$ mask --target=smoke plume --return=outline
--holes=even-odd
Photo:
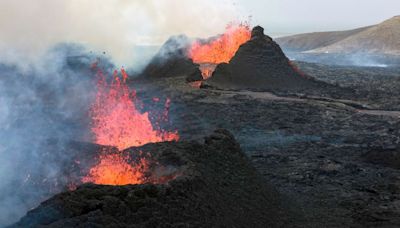
[[[62,190],[65,178],[61,167],[70,155],[64,145],[72,140],[90,140],[89,123],[87,113],[95,93],[95,80],[90,71],[91,62],[100,61],[112,68],[112,64],[103,57],[99,57],[83,51],[83,47],[70,44],[59,44],[42,57],[41,64],[26,66],[22,68],[15,65],[0,64],[0,227],[14,222],[22,216],[30,209],[48,197]]]
[[[169,36],[183,33],[191,37],[207,37],[222,31],[228,22],[238,19],[239,11],[231,1],[227,0],[214,1],[210,0],[151,0],[147,1],[137,0],[62,0],[58,1],[50,0],[27,1],[21,0],[3,0],[0,4],[0,32],[2,36],[0,43],[0,59],[9,61],[23,58],[36,58],[42,54],[50,47],[60,42],[78,42],[95,50],[108,53],[118,65],[130,66],[137,59],[142,58],[141,53],[134,53],[135,47],[139,45],[161,45]]]
[[[100,61],[104,69],[112,70],[121,67],[140,67],[152,53],[144,50],[146,45],[160,45],[172,35],[185,34],[190,37],[207,37],[223,31],[227,23],[231,21],[240,20],[239,11],[230,0],[215,1],[211,0],[101,0],[39,0],[35,1],[13,0],[1,0],[0,5],[0,202],[0,227],[15,222],[29,210],[48,197],[60,190],[65,178],[60,167],[70,155],[65,145],[72,140],[84,141],[90,134],[89,130],[88,110],[95,94],[95,80],[89,69],[92,63]]]

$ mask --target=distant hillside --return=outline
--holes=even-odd
[[[366,28],[361,28],[353,30],[343,31],[322,32],[318,32],[301,34],[290,36],[278,38],[275,40],[285,49],[291,51],[306,51],[316,49],[322,47],[328,46],[344,39],[350,36],[365,30],[370,27],[364,27]]]
[[[400,55],[400,16],[396,16],[377,25],[345,31],[323,32],[310,33],[278,38],[277,41],[286,51],[293,51],[319,54],[320,53],[334,53],[338,54],[357,53],[382,54],[389,55]]]

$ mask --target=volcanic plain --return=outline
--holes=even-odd
[[[84,215],[89,203],[68,209],[68,213],[75,213],[75,208],[80,210],[74,218],[58,215],[40,225],[58,226],[63,225],[79,226],[96,224],[103,215],[112,216],[111,222],[115,217],[128,218],[123,208],[118,208],[121,197],[128,197],[130,193],[137,194],[132,202],[137,208],[137,203],[150,204],[161,220],[153,223],[155,227],[165,220],[177,227],[210,226],[258,227],[400,227],[400,69],[392,67],[387,68],[331,66],[301,62],[290,62],[276,43],[259,28],[252,31],[250,41],[240,47],[232,62],[217,66],[215,71],[218,81],[212,76],[196,86],[187,82],[201,80],[201,72],[192,70],[199,66],[178,55],[177,59],[169,60],[174,66],[184,62],[185,66],[176,73],[169,74],[171,67],[158,69],[160,64],[156,64],[145,70],[156,74],[160,72],[169,77],[155,76],[147,79],[145,73],[128,81],[131,88],[135,88],[143,103],[151,104],[155,97],[167,97],[172,101],[169,107],[170,121],[180,135],[179,143],[147,145],[168,153],[181,153],[178,158],[188,157],[199,164],[190,170],[202,172],[196,185],[189,185],[178,178],[171,182],[183,186],[174,186],[171,195],[164,196],[166,188],[143,185],[130,187],[85,185],[72,192],[63,193],[52,198],[30,213],[14,226],[26,224],[50,206],[71,205],[76,201],[92,200],[91,194],[96,194],[117,205],[108,214],[104,211],[98,212],[91,217],[94,221]],[[166,205],[172,205],[181,211],[180,201],[189,207],[198,206],[201,214],[194,218],[195,211],[188,211],[187,221],[176,211],[170,212],[176,219],[166,219]],[[249,208],[245,215],[255,219],[250,222],[243,218],[237,218],[236,223],[229,223],[229,216],[240,214],[240,207]],[[219,204],[215,205],[200,197],[222,200]],[[160,192],[154,199],[142,196]],[[200,190],[208,183],[210,189]],[[145,216],[151,217],[152,211],[147,211]],[[233,201],[237,198],[236,205],[224,201]],[[152,225],[138,222],[138,226]],[[241,69],[242,64],[246,65],[240,72],[234,69]],[[199,198],[190,195],[200,193]],[[220,146],[209,148],[213,143]],[[264,212],[253,212],[255,208]],[[208,219],[208,223],[197,223]],[[204,137],[210,135],[204,144]],[[223,214],[227,210],[233,214]],[[250,194],[259,194],[255,198]],[[216,217],[214,213],[223,213]],[[260,197],[267,192],[267,197]],[[222,196],[214,198],[217,193]]]
[[[399,94],[389,92],[388,88],[399,88],[400,75],[385,73],[377,75],[373,72],[386,72],[381,69],[368,69],[358,68],[336,69],[332,67],[303,63],[298,64],[317,78],[350,88],[367,95],[365,99],[346,101],[318,97],[296,96],[279,96],[268,92],[232,91],[209,89],[195,89],[184,82],[184,78],[169,78],[155,81],[145,86],[147,93],[149,87],[170,97],[174,102],[171,111],[174,124],[180,129],[182,140],[197,139],[202,135],[206,135],[215,128],[226,128],[234,134],[243,150],[256,168],[264,177],[265,181],[293,200],[293,204],[308,217],[308,222],[299,226],[308,227],[395,227],[400,226],[400,121],[399,103]],[[343,71],[347,72],[346,76],[342,76]],[[332,75],[327,81],[326,75]]]
[[[221,83],[215,87],[207,85],[198,90],[185,82],[186,75],[158,79],[145,82],[146,86],[131,84],[140,90],[141,87],[147,89],[140,91],[144,94],[161,93],[175,102],[171,107],[172,121],[179,129],[182,139],[198,139],[202,135],[206,135],[216,128],[228,129],[236,138],[256,169],[264,176],[266,182],[277,188],[279,192],[291,199],[293,204],[306,218],[306,222],[298,225],[304,227],[400,227],[400,92],[400,69],[393,67],[384,68],[378,67],[333,66],[302,62],[291,62],[303,77],[302,82],[293,82],[288,76],[283,79],[288,81],[287,87],[278,76],[267,83],[277,82],[278,89],[272,85],[261,84],[257,89],[231,89],[231,80],[225,89]],[[267,68],[270,61],[262,61],[263,54],[259,54],[251,63],[259,61]],[[233,74],[242,74],[242,80],[252,80],[251,71]],[[278,69],[272,67],[268,69],[273,72]],[[269,75],[268,70],[263,70],[264,75]],[[244,51],[239,49],[238,53],[242,56]],[[258,68],[252,66],[245,69]],[[240,65],[240,61],[233,63]]]

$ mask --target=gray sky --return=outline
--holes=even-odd
[[[350,29],[375,24],[396,15],[400,14],[400,0],[100,0],[0,0],[0,61],[21,61],[21,58],[36,58],[54,44],[61,42],[77,42],[85,44],[95,50],[106,51],[118,62],[122,64],[129,64],[135,58],[141,58],[141,53],[135,53],[131,50],[137,45],[161,44],[172,35],[183,33],[191,37],[209,37],[223,32],[227,24],[232,21],[242,21],[252,15],[252,25],[261,24],[269,35],[275,36],[314,31]]]
[[[400,0],[235,0],[237,5],[244,8],[244,11],[253,16],[255,22],[263,25],[271,33],[275,34],[308,32],[326,30],[338,30],[349,29],[378,23],[391,17],[396,15],[400,15]]]

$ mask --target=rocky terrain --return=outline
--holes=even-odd
[[[351,99],[360,101],[365,104],[371,109],[392,110],[400,110],[400,67],[388,67],[384,68],[380,67],[368,67],[346,66],[331,66],[327,65],[302,62],[296,62],[296,65],[305,73],[325,82],[338,85],[344,88],[351,88],[354,92]]]
[[[187,61],[187,57],[171,52],[171,62],[158,62],[136,79],[132,78],[130,82],[147,109],[151,110],[154,96],[171,98],[170,115],[173,128],[179,130],[180,142],[151,144],[138,148],[127,149],[123,153],[132,154],[142,149],[152,153],[164,166],[170,164],[183,173],[167,185],[155,185],[151,184],[114,187],[108,186],[82,185],[74,191],[67,191],[51,198],[29,213],[14,226],[24,227],[28,225],[56,227],[93,226],[109,226],[124,227],[128,224],[140,227],[163,225],[167,227],[225,226],[236,227],[400,227],[400,137],[399,68],[343,67],[289,61],[276,43],[254,30],[252,40],[243,45],[234,58],[240,59],[222,65],[228,72],[216,68],[216,74],[200,88],[195,88],[186,81],[194,81],[201,76],[197,66]],[[245,82],[246,72],[252,73],[251,64],[265,62],[257,76],[267,76],[268,80],[252,81],[252,87],[233,87]],[[234,84],[228,84],[226,78],[213,85],[212,80],[219,75],[233,80]],[[79,155],[80,147],[69,150],[67,145],[67,150],[58,153]],[[67,170],[76,170],[76,163],[72,160],[64,165]],[[177,70],[173,67],[182,60],[190,66]],[[79,162],[84,166],[94,154],[86,153],[88,157]],[[270,52],[272,58],[264,62],[265,52]],[[239,68],[240,63],[245,65],[245,70]],[[85,148],[98,146],[84,144]],[[255,45],[264,49],[251,48]]]
[[[227,130],[217,130],[210,136],[205,138],[204,144],[193,142],[170,142],[151,144],[138,148],[127,149],[123,153],[131,153],[134,157],[139,150],[151,154],[158,162],[172,166],[179,171],[179,176],[167,184],[152,184],[117,186],[83,185],[74,191],[66,192],[55,196],[41,204],[38,208],[31,211],[19,222],[12,227],[155,227],[248,227],[280,227],[297,226],[301,224],[300,213],[291,210],[291,204],[267,184],[250,164],[247,157],[242,152],[239,145]]]
[[[400,223],[400,172],[399,168],[400,146],[400,113],[369,110],[334,99],[317,99],[308,97],[278,96],[267,92],[218,90],[214,89],[196,89],[186,83],[185,76],[148,81],[132,82],[132,86],[138,89],[138,96],[142,97],[144,102],[151,103],[153,96],[169,96],[172,102],[170,111],[173,125],[179,130],[182,141],[195,140],[201,142],[203,135],[209,134],[216,128],[226,128],[234,134],[250,162],[262,176],[266,184],[272,186],[289,201],[283,202],[284,207],[291,206],[294,211],[302,214],[295,218],[289,216],[288,220],[297,221],[284,227],[398,227]],[[75,191],[63,193],[47,202],[20,221],[20,225],[33,222],[28,218],[43,213],[47,216],[46,205],[63,205],[62,202],[81,202],[83,196],[93,200],[94,204],[79,203],[66,211],[68,216],[55,213],[53,220],[54,224],[73,225],[78,223],[87,224],[93,220],[117,225],[125,224],[126,214],[114,215],[107,214],[120,210],[115,208],[111,210],[100,205],[124,205],[130,208],[128,198],[129,194],[140,190],[153,192],[154,188],[148,185],[140,186],[112,187],[85,185]],[[374,86],[383,77],[378,69],[373,70],[361,68],[344,69],[304,63],[296,63],[305,71],[324,81],[350,86],[357,90],[380,94],[382,99],[396,103],[399,99],[379,92],[396,85],[390,80],[383,80]],[[233,164],[224,178],[242,169]],[[214,159],[224,164],[233,158],[218,156]],[[158,194],[162,195],[167,187],[156,187]],[[145,204],[155,201],[145,193],[146,197]],[[393,74],[387,73],[387,77],[395,78],[397,70],[393,69]],[[151,208],[161,210],[157,203],[151,203]],[[92,192],[99,192],[97,198],[91,198]],[[120,216],[122,223],[117,223],[114,216]],[[338,72],[347,72],[347,77],[341,76]],[[137,220],[143,224],[153,220]],[[181,222],[177,219],[168,223],[173,224]],[[44,216],[45,223],[50,224],[48,217]],[[365,77],[364,84],[356,85]],[[260,203],[256,208],[261,207],[265,203]],[[194,220],[187,219],[190,225]],[[98,216],[106,218],[99,221]],[[236,202],[237,198],[229,200]],[[385,104],[381,103],[382,109]]]
[[[301,70],[321,80],[331,83],[350,87],[365,94],[369,92],[376,95],[356,102],[358,106],[339,99],[322,99],[310,97],[288,96],[278,96],[267,92],[245,91],[233,91],[210,89],[195,89],[185,83],[178,77],[154,81],[146,85],[142,94],[164,93],[174,101],[171,112],[177,114],[172,118],[184,139],[197,139],[199,134],[206,134],[216,127],[226,128],[236,136],[243,149],[258,171],[264,175],[266,182],[271,183],[284,195],[294,200],[293,205],[305,213],[307,223],[302,227],[398,227],[400,223],[400,170],[398,170],[400,151],[400,111],[383,111],[388,101],[397,104],[396,93],[379,93],[390,88],[395,89],[398,69],[342,68],[303,63],[297,63]],[[363,108],[375,105],[383,110],[378,111]],[[398,110],[395,105],[391,110]]]

